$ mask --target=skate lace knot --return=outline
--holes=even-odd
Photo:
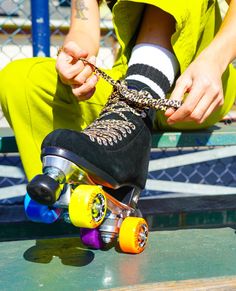
[[[181,102],[176,100],[171,100],[163,98],[155,99],[152,96],[149,92],[143,90],[139,91],[128,88],[125,81],[116,81],[104,72],[86,60],[81,58],[83,62],[93,67],[95,73],[103,78],[113,86],[113,91],[99,117],[89,126],[83,131],[93,142],[97,141],[101,145],[113,145],[124,138],[126,138],[128,134],[131,134],[137,127],[130,121],[124,113],[130,112],[137,116],[146,117],[145,110],[150,109],[162,110],[164,111],[171,107],[174,108],[178,108],[181,106]],[[111,114],[116,114],[118,119],[106,119],[105,117]]]

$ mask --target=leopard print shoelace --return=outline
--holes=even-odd
[[[99,117],[89,126],[83,131],[93,142],[97,141],[101,145],[113,145],[124,138],[136,128],[134,124],[128,120],[124,113],[125,112],[131,112],[134,114],[143,118],[146,116],[145,110],[152,109],[165,111],[169,108],[174,108],[176,109],[180,107],[182,103],[176,100],[162,99],[154,99],[149,92],[143,90],[139,91],[128,88],[125,81],[117,81],[113,79],[104,72],[86,60],[87,59],[80,58],[84,63],[91,66],[96,74],[104,79],[113,86],[113,91]],[[114,113],[118,114],[122,119],[104,119],[105,116],[112,114]]]

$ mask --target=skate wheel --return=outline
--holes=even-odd
[[[48,224],[53,223],[59,218],[62,212],[62,209],[56,208],[49,208],[48,206],[40,204],[37,202],[31,199],[29,195],[27,193],[25,196],[24,203],[24,207],[26,215],[28,219],[34,222],[44,223]]]
[[[72,224],[78,227],[89,228],[95,228],[99,226],[102,222],[105,216],[107,207],[107,203],[105,194],[101,187],[97,186],[85,185],[79,185],[72,193],[69,205],[69,213],[70,219]]]
[[[80,236],[82,243],[86,246],[96,249],[102,249],[103,247],[103,243],[101,237],[101,235],[98,229],[96,228],[92,229],[84,228],[80,228]]]
[[[135,217],[129,217],[125,218],[121,225],[119,235],[119,244],[122,251],[126,253],[131,253],[135,254],[140,253],[143,251],[146,246],[146,245],[148,238],[148,226],[146,222],[143,218]]]

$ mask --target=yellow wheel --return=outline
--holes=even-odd
[[[135,217],[129,217],[125,218],[121,225],[119,235],[119,244],[122,251],[126,253],[131,253],[135,254],[140,253],[143,251],[146,246],[146,245],[148,238],[148,226],[146,222],[143,218]]]
[[[89,228],[95,228],[99,226],[102,222],[105,216],[107,207],[107,202],[105,194],[101,187],[97,186],[87,185],[79,185],[72,193],[69,205],[69,216],[72,224],[78,227]]]

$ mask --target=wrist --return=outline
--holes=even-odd
[[[233,54],[230,50],[230,48],[225,47],[221,45],[217,46],[219,45],[212,43],[211,45],[204,50],[203,50],[199,56],[199,57],[203,58],[216,67],[218,67],[220,73],[223,74],[223,73],[227,68],[230,63],[234,60]]]
[[[66,37],[63,45],[71,41],[75,42],[80,48],[88,52],[89,56],[97,56],[99,49],[99,38],[98,40],[91,37],[87,34],[79,31],[76,32],[78,33],[72,32],[74,33],[69,33]]]

